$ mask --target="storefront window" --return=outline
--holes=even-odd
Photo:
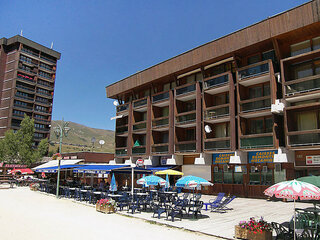
[[[280,169],[280,166],[278,170],[277,168],[277,166],[274,172],[274,182],[276,183],[284,181],[286,181],[286,170],[284,169]]]
[[[250,181],[249,182],[250,185],[259,185],[260,183],[260,172],[258,168],[259,167],[253,166],[251,166],[249,177]]]
[[[232,166],[224,165],[224,178],[223,182],[226,184],[232,184],[233,182],[232,176],[233,172],[232,174],[233,171],[231,167]]]
[[[243,180],[244,168],[246,166],[240,167],[242,166],[235,166],[234,169],[234,184],[243,184]]]
[[[214,169],[214,183],[223,183],[223,169],[218,167],[219,166],[215,166]]]
[[[272,172],[273,172],[271,168],[270,170],[267,166],[263,166],[263,168],[261,174],[261,184],[264,185],[272,185]]]

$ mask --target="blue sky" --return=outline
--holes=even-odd
[[[153,65],[200,45],[262,20],[266,18],[309,1],[297,0],[239,0],[163,0],[159,1],[151,0],[99,0],[57,1],[49,0],[43,1],[25,0],[17,1],[0,1],[0,37],[9,37],[19,34],[23,29],[23,36],[48,47],[54,42],[54,50],[61,52],[62,56],[58,62],[53,109],[53,119],[58,120],[62,118],[92,127],[114,130],[115,124],[110,118],[115,115],[115,108],[112,104],[113,100],[106,98],[105,90],[106,86]]]

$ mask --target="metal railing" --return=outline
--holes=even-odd
[[[152,153],[160,154],[161,153],[167,153],[168,151],[168,145],[164,145],[160,146],[152,146]]]
[[[176,117],[176,123],[179,124],[184,124],[194,122],[196,121],[196,113],[189,113],[191,114],[186,114],[179,116]]]
[[[293,95],[299,93],[304,93],[313,91],[320,90],[320,78],[318,75],[318,78],[314,79],[310,79],[308,78],[303,81],[299,82],[294,82],[290,84],[290,82],[286,82],[285,85],[285,95],[288,96]]]
[[[253,66],[250,66],[250,65],[241,70],[238,71],[238,76],[240,80],[244,79],[261,75],[269,72],[269,62],[265,62],[265,61],[262,63],[253,64]]]
[[[222,108],[217,108],[210,110],[205,111],[205,112],[204,116],[206,120],[210,120],[222,117],[229,116],[229,107],[220,107]]]
[[[125,104],[117,106],[117,112],[119,112],[127,110],[129,106],[129,104]]]
[[[175,151],[178,152],[195,152],[196,150],[196,143],[194,142],[190,143],[179,143],[175,144]]]
[[[213,77],[205,81],[204,82],[204,88],[207,89],[213,87],[214,87],[225,84],[229,82],[229,74],[225,74],[227,75],[223,75],[218,77]]]
[[[273,136],[260,136],[262,137],[257,137],[241,138],[240,141],[240,148],[245,149],[263,148],[269,147],[273,147]]]
[[[319,132],[311,133],[303,133],[299,132],[295,133],[291,133],[289,132],[290,135],[288,137],[289,141],[289,145],[294,147],[305,146],[311,146],[320,145],[320,134]]]
[[[146,149],[145,146],[141,146],[137,147],[133,147],[132,150],[132,154],[145,154],[146,153]]]
[[[167,126],[169,123],[169,118],[167,117],[162,119],[157,120],[153,120],[152,125],[152,127],[158,127]]]
[[[138,123],[133,125],[133,129],[134,131],[137,130],[142,130],[146,129],[146,122],[141,122],[143,123]]]
[[[154,96],[152,96],[152,102],[155,103],[160,101],[169,99],[169,92],[165,92]]]
[[[241,111],[244,112],[249,112],[256,111],[260,110],[271,109],[271,100],[269,96],[267,99],[259,100],[258,101],[253,99],[252,100],[251,102],[241,103]]]
[[[147,99],[145,98],[146,99],[139,100],[133,103],[133,106],[134,108],[143,106],[147,105]]]
[[[196,89],[196,84],[194,84],[184,87],[176,89],[176,96],[182,95],[185,94],[192,92],[194,92]]]
[[[211,141],[206,141],[204,144],[204,149],[207,150],[221,150],[230,149],[230,140],[220,140],[214,141],[215,140]]]

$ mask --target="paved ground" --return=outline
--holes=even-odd
[[[76,202],[70,199],[62,199],[58,200],[53,196],[38,192],[31,191],[27,188],[17,188],[15,189],[4,189],[0,190],[0,219],[1,239],[90,239],[93,237],[96,239],[105,239],[112,235],[112,239],[135,239],[152,238],[152,240],[161,239],[221,239],[213,236],[217,236],[229,239],[233,239],[234,235],[234,226],[243,220],[247,220],[251,217],[259,218],[262,216],[268,221],[284,222],[290,220],[293,214],[293,202],[271,202],[264,200],[241,198],[236,199],[229,205],[234,209],[223,214],[206,211],[202,211],[203,217],[196,220],[187,218],[173,222],[166,220],[164,216],[161,219],[153,218],[151,213],[144,213],[129,214],[125,211],[107,215],[95,211],[93,205],[87,205]],[[167,226],[152,224],[144,220],[149,220],[168,225],[173,226],[178,228],[171,228]],[[296,203],[296,207],[302,208],[311,206],[311,204],[305,203]],[[203,196],[202,199],[205,203],[214,196]],[[199,232],[204,234],[192,233],[191,231]],[[191,230],[189,231],[183,231],[183,229]],[[128,215],[128,217],[122,215]]]
[[[148,239],[157,240],[172,239],[213,240],[217,238],[200,234],[150,223],[140,219],[127,217],[117,214],[104,214],[96,212],[95,208],[64,199],[57,200],[54,196],[31,191],[26,187],[11,189],[0,189],[0,239],[7,240],[28,240],[30,239],[35,240],[42,239],[53,240],[60,239],[58,240],[107,239],[118,240],[133,239]]]

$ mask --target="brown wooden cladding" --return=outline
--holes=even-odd
[[[205,64],[208,64],[220,58],[233,56],[235,51],[245,48],[251,45],[257,44],[263,41],[270,40],[278,36],[303,27],[316,23],[319,25],[319,0],[315,0],[285,12],[233,33],[198,47],[187,52],[172,58],[122,80],[106,87],[106,93],[108,98],[116,98],[117,95],[128,91],[133,88],[151,83],[152,81],[160,79],[173,74],[179,74],[184,73],[181,71],[188,71]]]
[[[300,151],[295,151],[295,162],[296,166],[307,166],[306,163],[306,156],[320,155],[320,150],[308,150],[304,151],[302,150]],[[320,167],[320,165],[307,165],[310,166],[315,166]]]

